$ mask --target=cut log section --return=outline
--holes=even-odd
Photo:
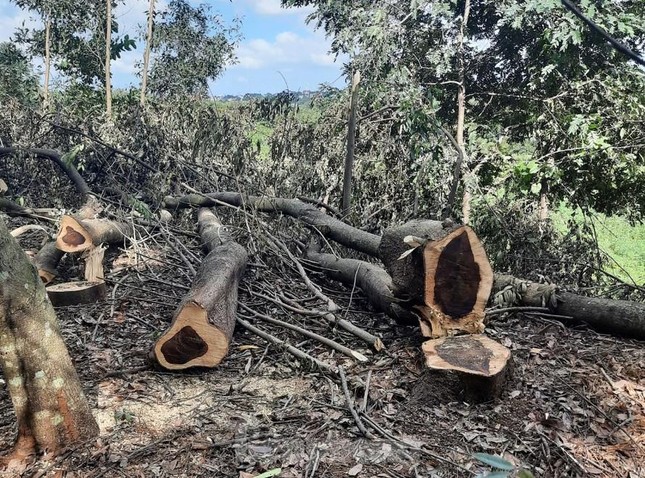
[[[468,226],[454,227],[451,222],[423,221],[412,221],[401,226],[385,230],[378,252],[392,278],[395,296],[408,301],[419,310],[421,330],[424,336],[441,337],[460,331],[480,334],[483,330],[484,311],[493,285],[493,272],[483,247],[476,235]],[[410,252],[411,243],[416,249]]]
[[[43,246],[33,259],[33,265],[37,268],[39,276],[44,284],[48,284],[53,281],[56,276],[58,275],[57,266],[64,254],[65,253],[57,248],[55,241],[50,241]]]
[[[77,281],[57,284],[46,287],[47,294],[53,306],[57,307],[86,304],[97,302],[105,297],[106,287],[104,282],[97,282]]]
[[[56,241],[56,246],[61,250],[68,253],[73,253],[85,251],[93,248],[101,244],[122,244],[126,241],[128,237],[133,235],[133,227],[126,223],[111,221],[103,219],[79,219],[66,215],[62,217],[59,232]]]
[[[246,250],[234,241],[215,215],[209,209],[201,208],[198,213],[198,220],[200,235],[205,247],[209,252],[198,271],[191,288],[176,311],[170,327],[155,343],[153,349],[153,356],[160,366],[168,370],[180,370],[192,367],[216,367],[227,354],[235,324],[239,281],[245,270],[247,258]]]
[[[464,387],[466,400],[478,403],[492,401],[500,396],[511,368],[511,353],[509,349],[484,335],[479,334],[448,337],[426,341],[422,346],[427,365],[430,369],[452,371],[457,372]]]

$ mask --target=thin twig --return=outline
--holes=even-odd
[[[343,391],[346,399],[346,404],[356,423],[362,435],[368,438],[371,438],[371,434],[369,432],[365,427],[360,417],[356,411],[352,403],[351,397],[348,388],[347,381],[343,367],[339,365],[338,370],[339,374]]]

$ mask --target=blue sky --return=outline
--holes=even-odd
[[[295,91],[317,88],[320,83],[330,83],[340,88],[346,83],[341,74],[343,58],[336,59],[328,54],[330,43],[322,31],[316,31],[304,21],[309,9],[280,9],[280,0],[209,0],[201,2],[209,4],[228,22],[237,17],[241,18],[243,39],[237,50],[238,63],[228,67],[224,75],[211,84],[212,95],[239,94],[250,92],[266,93],[282,91],[286,88],[285,79],[289,89]],[[140,38],[146,19],[148,0],[127,0],[115,10],[120,34],[127,34],[137,38],[137,50],[127,52],[112,65],[114,86],[120,87],[139,84],[136,63],[142,59],[143,43]],[[0,41],[9,40],[15,29],[23,23],[38,24],[37,20],[31,19],[28,12],[21,11],[7,0],[0,0]],[[163,8],[165,0],[157,0],[157,8]],[[35,60],[35,67],[40,68],[40,62]]]

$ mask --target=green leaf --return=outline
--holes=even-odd
[[[494,471],[492,472],[484,473],[483,478],[507,478],[510,476],[509,472],[505,471]]]
[[[473,456],[475,459],[495,468],[502,470],[511,471],[515,469],[514,465],[506,460],[499,456],[482,453],[475,453]]]
[[[277,476],[279,476],[281,472],[281,468],[276,468],[267,471],[261,474],[256,476],[255,478],[269,478]]]
[[[535,194],[539,194],[541,190],[541,184],[539,183],[533,183],[531,186],[530,191],[531,189],[531,193]]]
[[[533,474],[530,471],[526,470],[522,469],[524,470],[520,470],[517,475],[517,478],[535,478]]]

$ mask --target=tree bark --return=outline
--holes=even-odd
[[[122,244],[126,242],[128,237],[132,236],[134,232],[133,226],[126,223],[111,221],[104,219],[77,219],[71,216],[64,215],[62,218],[59,232],[56,241],[56,246],[62,251],[69,253],[75,253],[85,251],[93,248],[101,244]]]
[[[10,235],[4,222],[0,219],[0,351],[0,362],[14,407],[18,424],[18,437],[12,454],[2,460],[5,464],[22,459],[37,452],[55,453],[72,443],[87,440],[97,436],[99,431],[60,333],[54,311],[47,297],[44,286],[33,267],[17,243]]]
[[[392,291],[392,279],[386,271],[374,264],[364,261],[338,257],[331,254],[320,252],[320,246],[317,242],[309,246],[306,257],[324,270],[327,275],[333,279],[342,282],[351,287],[355,285],[361,289],[370,303],[377,311],[385,313],[400,322],[408,324],[418,324],[418,316],[405,308],[405,304],[395,297]]]
[[[457,127],[456,140],[462,152],[462,158],[466,157],[464,134],[465,120],[466,87],[465,80],[466,76],[465,71],[466,67],[465,60],[464,44],[466,36],[466,30],[470,13],[470,0],[465,0],[460,31],[458,36],[459,62],[459,69],[458,71],[459,83],[457,99]],[[462,203],[462,208],[463,224],[468,225],[470,221],[470,211],[471,193],[467,181],[464,181],[464,191]]]
[[[205,247],[209,251],[200,268],[190,290],[184,298],[175,313],[170,327],[155,343],[152,354],[157,362],[164,368],[170,370],[180,370],[192,367],[216,367],[227,354],[236,320],[238,285],[246,267],[247,255],[246,250],[234,241],[231,235],[226,231],[217,218],[208,208],[201,208],[198,214],[198,219],[200,234]]]
[[[152,39],[154,19],[154,8],[155,0],[149,0],[149,7],[147,23],[146,43],[144,51],[144,57],[142,75],[142,79],[140,97],[140,103],[143,107],[145,105],[148,74],[151,47],[152,43]]]
[[[277,198],[254,196],[245,196],[236,192],[220,192],[202,195],[192,194],[178,198],[168,197],[164,198],[164,208],[173,209],[191,207],[210,207],[219,205],[223,203],[238,207],[247,207],[266,212],[281,212],[298,219],[309,225],[314,227],[327,237],[339,243],[356,250],[361,251],[373,256],[377,256],[380,237],[358,229],[325,214],[315,207],[296,199]]]
[[[567,292],[560,292],[556,286],[547,284],[540,284],[521,280],[509,275],[495,274],[494,291],[510,291],[512,299],[503,304],[508,306],[519,305],[524,306],[547,307],[555,314],[571,318],[576,321],[584,322],[596,329],[624,336],[633,337],[641,340],[645,340],[645,303],[587,297]]]
[[[351,196],[354,158],[356,131],[356,122],[358,103],[358,88],[361,76],[359,71],[353,74],[350,96],[350,105],[348,125],[347,146],[346,156],[344,168],[344,174],[342,196],[342,203],[341,207],[344,217],[349,214],[351,207]]]
[[[106,43],[105,52],[105,77],[106,99],[106,113],[109,119],[112,115],[112,102],[111,79],[111,43],[112,21],[112,0],[106,0],[106,32],[105,39]]]
[[[65,253],[57,248],[55,241],[50,241],[45,244],[36,255],[33,260],[33,264],[37,268],[38,274],[44,284],[48,284],[58,276],[57,266],[64,254]]]
[[[49,88],[51,65],[51,13],[47,12],[45,24],[45,65],[44,80],[43,99],[44,109],[47,110],[49,106]]]

